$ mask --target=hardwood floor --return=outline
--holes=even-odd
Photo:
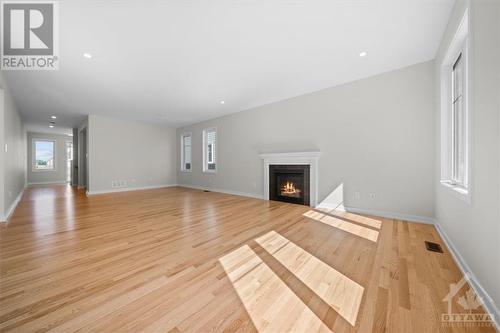
[[[316,332],[495,332],[492,327],[443,326],[441,315],[449,309],[443,299],[449,293],[449,285],[461,280],[461,274],[433,226],[338,212],[321,212],[302,206],[180,188],[170,188],[85,197],[82,193],[67,186],[29,187],[8,224],[0,224],[0,331],[35,332],[49,331],[58,332],[88,331],[97,332],[245,332]],[[445,254],[428,252],[423,244],[426,239],[442,244]],[[466,313],[458,304],[453,300],[453,312]],[[465,285],[456,297],[463,296],[469,286]]]

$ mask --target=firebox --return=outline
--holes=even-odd
[[[305,205],[310,206],[310,165],[294,165],[269,165],[269,199],[274,200]]]

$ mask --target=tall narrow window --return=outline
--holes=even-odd
[[[471,162],[470,149],[472,130],[470,123],[471,115],[473,111],[470,106],[469,93],[470,85],[469,74],[469,14],[466,10],[451,42],[442,58],[440,75],[441,87],[440,100],[441,104],[440,153],[441,184],[446,188],[451,190],[450,194],[468,203],[471,203],[470,178]]]
[[[55,170],[55,141],[49,140],[34,140],[33,147],[33,170]]]
[[[73,162],[72,164],[73,158],[73,144],[71,141],[67,141],[66,144],[66,153],[67,157],[66,161],[67,165],[67,182],[71,183],[72,174],[72,170]]]
[[[183,134],[181,137],[181,170],[184,171],[191,171],[192,159],[192,149],[191,151],[192,143],[192,137],[190,133],[186,133],[188,134]]]
[[[206,172],[215,172],[217,163],[217,133],[215,127],[210,129],[206,129],[203,131],[204,151],[204,166],[203,170]]]
[[[464,103],[464,68],[462,54],[460,54],[452,67],[452,95],[451,136],[451,169],[451,182],[456,185],[466,188],[467,186],[466,163],[467,154],[466,147],[466,137],[467,133],[466,118]]]

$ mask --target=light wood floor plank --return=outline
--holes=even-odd
[[[447,305],[442,300],[448,292],[449,284],[459,282],[461,274],[435,229],[428,225],[334,211],[315,211],[308,207],[216,193],[210,193],[178,187],[86,197],[82,192],[67,186],[28,187],[9,222],[0,226],[0,332],[283,332],[287,331],[306,332],[494,332],[492,327],[443,327],[440,314],[447,312]],[[446,253],[432,253],[425,250],[424,240],[440,242]],[[464,296],[467,284],[457,296]]]

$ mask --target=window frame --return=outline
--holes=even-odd
[[[203,139],[203,172],[206,173],[217,173],[218,165],[217,157],[218,155],[217,150],[218,152],[218,145],[217,141],[218,141],[217,137],[218,135],[217,128],[215,127],[208,127],[210,128],[203,129],[202,135]],[[212,156],[215,156],[215,163],[211,163],[211,164],[215,164],[215,168],[213,169],[209,169],[208,166],[209,163],[208,158],[208,132],[211,132],[209,131],[214,131],[216,136],[215,147],[214,147],[212,152]]]
[[[32,139],[32,149],[31,153],[32,167],[32,172],[56,172],[57,170],[57,140],[53,139],[33,138]],[[40,142],[38,141],[47,142],[51,142],[53,145],[53,159],[54,161],[53,168],[49,169],[40,169],[36,168],[36,142]]]
[[[181,134],[181,143],[180,141],[181,147],[181,162],[180,171],[183,172],[192,172],[193,166],[193,140],[192,133],[190,132],[186,132]],[[190,137],[191,139],[191,164],[189,169],[188,170],[185,166],[185,158],[184,141],[186,137]]]
[[[66,176],[69,176],[69,180],[68,183],[71,184],[73,183],[73,173],[74,165],[73,161],[74,157],[74,150],[73,141],[68,140],[66,141],[65,142],[65,154],[66,158],[65,161],[67,169],[66,172]],[[70,151],[68,155],[68,150],[70,150]]]
[[[450,166],[451,168],[449,180],[450,184],[454,186],[463,188],[465,191],[468,187],[468,174],[467,176],[468,162],[467,141],[468,131],[467,127],[468,121],[466,106],[467,96],[465,78],[465,55],[460,51],[452,67],[452,78],[451,85],[452,89],[451,98],[451,111],[450,120],[451,148],[451,161]],[[458,68],[461,67],[462,74],[461,82],[459,82],[459,90],[461,90],[461,95],[457,98],[455,90],[457,86],[455,79],[456,68]],[[459,152],[461,148],[463,152],[464,165],[461,173],[460,168],[461,160]],[[459,123],[459,113],[462,113],[464,125]],[[462,134],[461,132],[460,125],[464,126]],[[457,110],[457,105],[460,105],[461,110]]]
[[[472,96],[470,83],[471,81],[470,65],[472,62],[469,50],[470,46],[469,15],[467,9],[462,19],[443,59],[441,66],[441,92],[440,96],[441,102],[441,133],[440,156],[441,163],[440,168],[440,181],[441,185],[457,198],[469,204],[471,203],[472,157],[472,105],[471,98]],[[464,168],[463,183],[457,183],[455,180],[454,170],[457,160],[454,159],[454,138],[455,132],[453,128],[454,124],[453,115],[454,115],[453,102],[453,82],[454,66],[460,58],[463,72],[462,75],[462,103],[464,120],[465,124],[464,129]]]

